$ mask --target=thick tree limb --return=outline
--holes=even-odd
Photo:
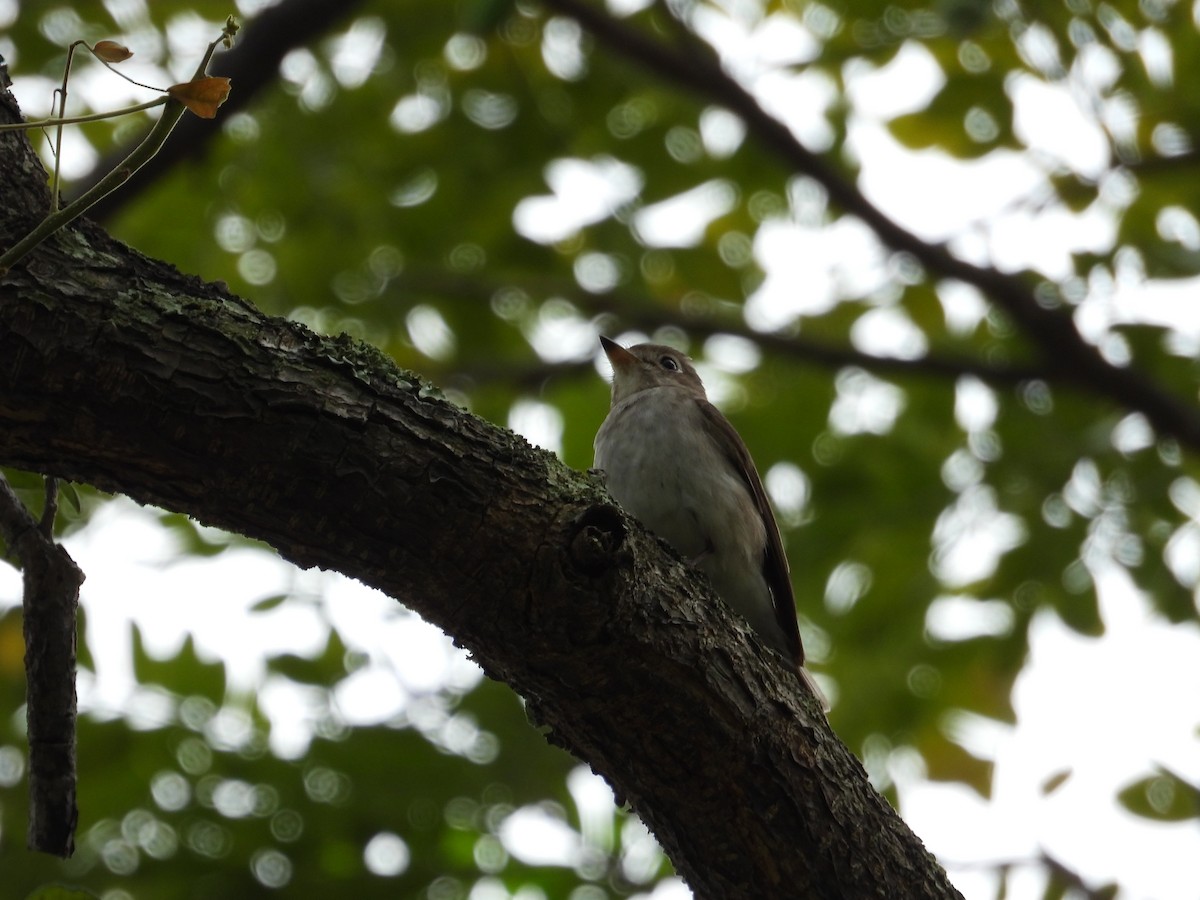
[[[265,317],[237,298],[136,254],[85,223],[51,240],[0,279],[0,462],[91,483],[267,542],[296,564],[336,569],[389,593],[453,635],[490,674],[517,689],[556,742],[590,763],[640,813],[699,897],[710,898],[939,898],[959,896],[922,845],[868,782],[861,765],[829,729],[812,698],[799,695],[796,680],[711,594],[697,575],[620,512],[597,484],[508,432],[455,408],[371,348],[345,338],[321,338],[296,323]],[[0,194],[26,171],[27,144],[0,140]],[[0,208],[0,246],[37,210]]]
[[[509,433],[454,408],[363,345],[319,337],[292,323],[263,317],[218,292],[90,237],[80,258],[50,254],[0,283],[0,461],[98,485],[266,541],[295,563],[339,570],[400,599],[465,645],[489,674],[514,686],[559,742],[602,773],[650,825],[681,872],[701,897],[953,897],[955,893],[920,843],[869,785],[857,761],[829,730],[811,698],[797,696],[793,678],[712,599],[693,573],[620,514],[596,485]],[[57,277],[70,262],[76,273],[68,283]]]

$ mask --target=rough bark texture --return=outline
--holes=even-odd
[[[25,649],[27,738],[29,746],[29,819],[26,839],[28,848],[64,857],[72,856],[77,815],[76,792],[76,637],[78,597],[83,575],[65,550],[51,539],[49,518],[44,531],[5,480],[0,477],[0,536],[21,562],[24,585],[23,608],[23,634]]]
[[[890,807],[871,788],[860,765],[828,727],[811,697],[801,696],[795,678],[719,605],[693,573],[616,509],[600,486],[510,433],[457,409],[375,351],[347,338],[321,338],[298,324],[263,316],[242,300],[130,251],[87,223],[54,238],[0,279],[0,463],[84,481],[268,542],[294,563],[338,570],[389,593],[453,635],[491,675],[518,690],[554,741],[594,766],[646,821],[699,898],[924,898],[958,896],[942,871]],[[0,137],[0,245],[10,245],[37,212],[28,147],[12,137]]]

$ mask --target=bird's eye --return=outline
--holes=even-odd
[[[680,367],[677,361],[673,357],[664,355],[664,356],[660,358],[660,363],[661,367],[669,371],[678,371]]]

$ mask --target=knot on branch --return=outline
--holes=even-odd
[[[572,522],[572,533],[570,543],[570,558],[578,570],[590,576],[599,576],[617,564],[616,554],[625,541],[627,532],[622,514],[618,508],[608,503],[589,507]]]

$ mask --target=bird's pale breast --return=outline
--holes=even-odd
[[[745,482],[715,441],[693,395],[674,387],[660,387],[634,393],[611,410],[595,439],[595,465],[606,472],[608,489],[620,505],[705,572],[720,595],[787,655],[774,615],[773,602],[762,571],[766,534],[764,524]]]

